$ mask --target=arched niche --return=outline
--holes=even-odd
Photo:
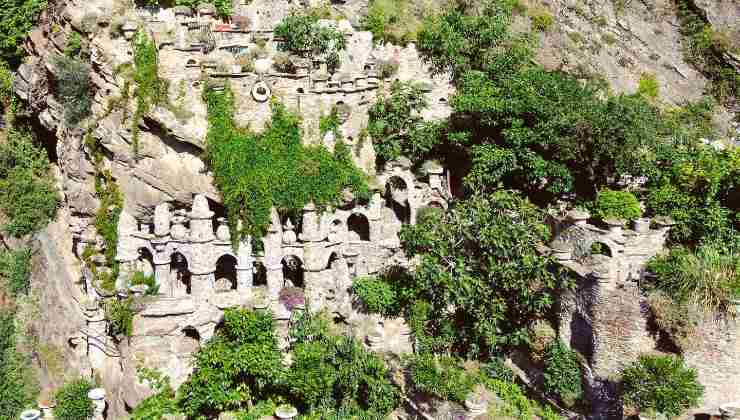
[[[221,290],[237,290],[237,272],[236,268],[237,264],[237,259],[233,256],[229,254],[225,254],[218,259],[216,263],[215,279],[216,279],[217,288]]]
[[[173,294],[176,296],[190,295],[192,293],[191,284],[191,275],[188,262],[184,255],[178,252],[174,252],[171,256],[170,261],[170,279],[172,279]]]
[[[370,241],[370,233],[369,222],[366,216],[360,213],[354,213],[347,219],[348,239],[350,241]]]
[[[409,202],[409,185],[404,179],[399,176],[392,176],[386,181],[385,190],[386,205],[393,210],[393,212],[397,220],[402,224],[406,224],[410,223],[411,217],[411,212]]]
[[[283,287],[295,287],[304,288],[304,272],[303,263],[300,258],[294,255],[287,255],[281,260],[284,283]]]
[[[253,286],[267,286],[267,273],[266,268],[262,262],[255,261],[253,270],[254,270]]]
[[[136,262],[136,266],[134,267],[134,271],[142,272],[146,276],[150,276],[154,275],[154,260],[152,252],[146,247],[140,247],[138,251],[139,256]]]

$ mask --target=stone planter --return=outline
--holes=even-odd
[[[476,395],[471,395],[464,403],[467,410],[468,417],[474,418],[478,416],[486,413],[488,408],[488,402]]]
[[[290,405],[282,405],[277,407],[275,411],[275,416],[279,418],[279,419],[288,420],[292,419],[296,417],[298,413],[296,408]]]
[[[92,402],[94,407],[93,414],[93,420],[98,420],[103,419],[103,414],[106,407],[106,403],[105,399],[106,395],[106,391],[102,388],[94,388],[88,392],[87,396]]]
[[[20,416],[20,420],[37,420],[41,418],[41,412],[38,410],[33,409],[31,410],[27,410],[22,412]]]
[[[636,219],[633,223],[633,227],[634,231],[640,233],[644,233],[648,232],[650,228],[650,224],[651,220],[647,218],[638,218],[640,219]]]
[[[723,419],[736,419],[740,418],[740,402],[729,403],[723,404],[719,406],[719,411]],[[738,303],[740,304],[740,300]]]
[[[134,297],[139,297],[144,296],[149,289],[149,286],[145,284],[137,284],[139,285],[134,285],[129,288],[129,290]]]

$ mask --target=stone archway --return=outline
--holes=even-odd
[[[300,258],[294,255],[288,255],[283,258],[281,262],[282,266],[284,284],[283,287],[294,287],[303,288],[305,284],[304,281],[304,272],[303,263]]]
[[[370,233],[369,222],[366,216],[360,213],[354,213],[347,219],[348,237],[348,241],[370,241]]]
[[[614,257],[612,249],[609,245],[603,242],[599,241],[593,241],[589,247],[589,255],[593,256],[594,255],[601,255],[609,257]]]
[[[172,279],[172,295],[176,297],[189,295],[192,293],[191,274],[189,270],[189,265],[187,259],[180,252],[175,252],[171,255],[170,270],[170,279]]]
[[[237,290],[237,272],[236,268],[237,264],[237,259],[233,256],[229,254],[224,254],[217,261],[215,275],[217,290]]]

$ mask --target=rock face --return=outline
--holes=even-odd
[[[432,76],[414,46],[374,45],[371,34],[356,29],[367,8],[367,0],[348,0],[332,7],[348,19],[332,23],[345,32],[348,43],[339,71],[329,76],[323,64],[295,60],[296,74],[283,74],[273,67],[277,45],[271,30],[298,2],[258,0],[235,5],[235,16],[245,17],[252,25],[244,32],[206,16],[179,16],[171,9],[137,9],[112,0],[68,0],[53,7],[27,41],[28,58],[19,69],[12,88],[56,137],[57,179],[65,198],[59,218],[39,235],[32,282],[39,294],[40,317],[34,325],[50,356],[39,361],[42,383],[49,390],[59,385],[66,373],[99,373],[108,394],[108,419],[121,418],[151,391],[136,380],[138,364],[163,370],[177,386],[189,375],[192,354],[214,333],[226,307],[276,308],[279,326],[287,328],[291,311],[276,303],[281,286],[296,286],[300,277],[311,299],[336,308],[360,338],[375,350],[402,352],[411,350],[408,327],[400,320],[379,320],[358,313],[345,293],[348,279],[378,272],[384,265],[408,263],[399,251],[398,231],[404,223],[414,223],[418,209],[429,206],[447,208],[449,172],[439,167],[418,175],[402,160],[379,171],[371,142],[362,140],[369,106],[394,78],[423,82],[430,107],[423,116],[430,119],[447,117],[454,88],[446,76]],[[223,214],[221,199],[202,159],[208,126],[202,95],[205,79],[219,86],[228,81],[235,96],[235,118],[241,125],[260,130],[270,116],[269,97],[276,97],[303,117],[304,142],[334,148],[335,136],[320,134],[319,120],[335,107],[343,110],[340,133],[353,151],[353,160],[377,182],[370,205],[337,209],[319,215],[305,208],[299,231],[291,222],[274,219],[263,255],[236,255],[227,226],[214,221]],[[644,74],[654,75],[660,86],[660,99],[673,105],[700,98],[708,81],[683,60],[681,40],[673,1],[641,2],[555,0],[543,3],[526,2],[531,10],[545,10],[554,16],[554,24],[541,35],[537,59],[547,67],[602,78],[615,92],[635,92]],[[635,356],[637,350],[653,344],[646,335],[636,287],[627,280],[639,277],[642,263],[663,246],[663,231],[621,235],[604,234],[624,259],[595,288],[584,283],[580,295],[568,296],[561,335],[570,344],[583,326],[604,332],[583,345],[594,354],[594,375],[605,378]],[[91,273],[82,269],[83,245],[101,245],[91,223],[102,202],[95,189],[95,172],[109,171],[124,198],[117,254],[124,275],[139,270],[154,274],[163,295],[144,301],[133,323],[134,335],[117,343],[107,336],[98,301],[104,298],[90,284]],[[168,105],[156,106],[133,127],[134,101],[120,105],[130,82],[121,70],[132,63],[133,49],[125,32],[118,37],[112,29],[122,23],[142,26],[158,47],[159,76],[168,81]],[[56,72],[52,57],[63,52],[68,39],[76,32],[90,51],[93,104],[89,126],[70,128],[64,122],[64,105],[55,95]],[[709,409],[740,391],[729,384],[740,354],[736,331],[707,340],[707,349],[687,356],[712,394],[705,403]],[[713,25],[724,28],[737,41],[740,6],[735,0],[695,0]],[[235,288],[224,278],[218,260],[229,253],[234,254]],[[251,70],[241,68],[239,55],[252,50],[261,50]],[[385,80],[377,73],[380,63],[397,63],[398,73]],[[98,163],[86,144],[92,141],[101,145]],[[213,44],[207,49],[193,33],[200,31]],[[299,263],[307,267],[298,277],[291,269]],[[175,253],[191,263],[184,271]],[[616,342],[625,329],[632,330],[624,342]],[[515,24],[521,27],[531,23],[520,15]],[[138,152],[134,152],[135,133],[138,129]],[[53,369],[51,360],[61,360]]]

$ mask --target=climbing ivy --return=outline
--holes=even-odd
[[[158,71],[158,61],[157,48],[155,43],[142,29],[137,34],[134,40],[134,80],[136,84],[135,95],[136,103],[132,123],[133,145],[134,153],[138,155],[139,125],[141,120],[155,105],[163,103],[167,101],[167,84],[165,80],[159,78]]]
[[[296,213],[312,200],[319,207],[337,204],[345,190],[351,190],[357,199],[364,200],[369,199],[369,190],[363,173],[353,165],[349,149],[341,141],[336,144],[333,154],[322,146],[306,146],[301,143],[300,119],[278,102],[272,102],[272,119],[260,134],[236,126],[233,120],[233,95],[228,87],[223,93],[207,89],[204,95],[208,110],[208,126],[206,160],[213,172],[216,185],[221,192],[227,209],[235,240],[246,235],[263,236],[270,221],[270,213],[272,206],[284,213]]]

